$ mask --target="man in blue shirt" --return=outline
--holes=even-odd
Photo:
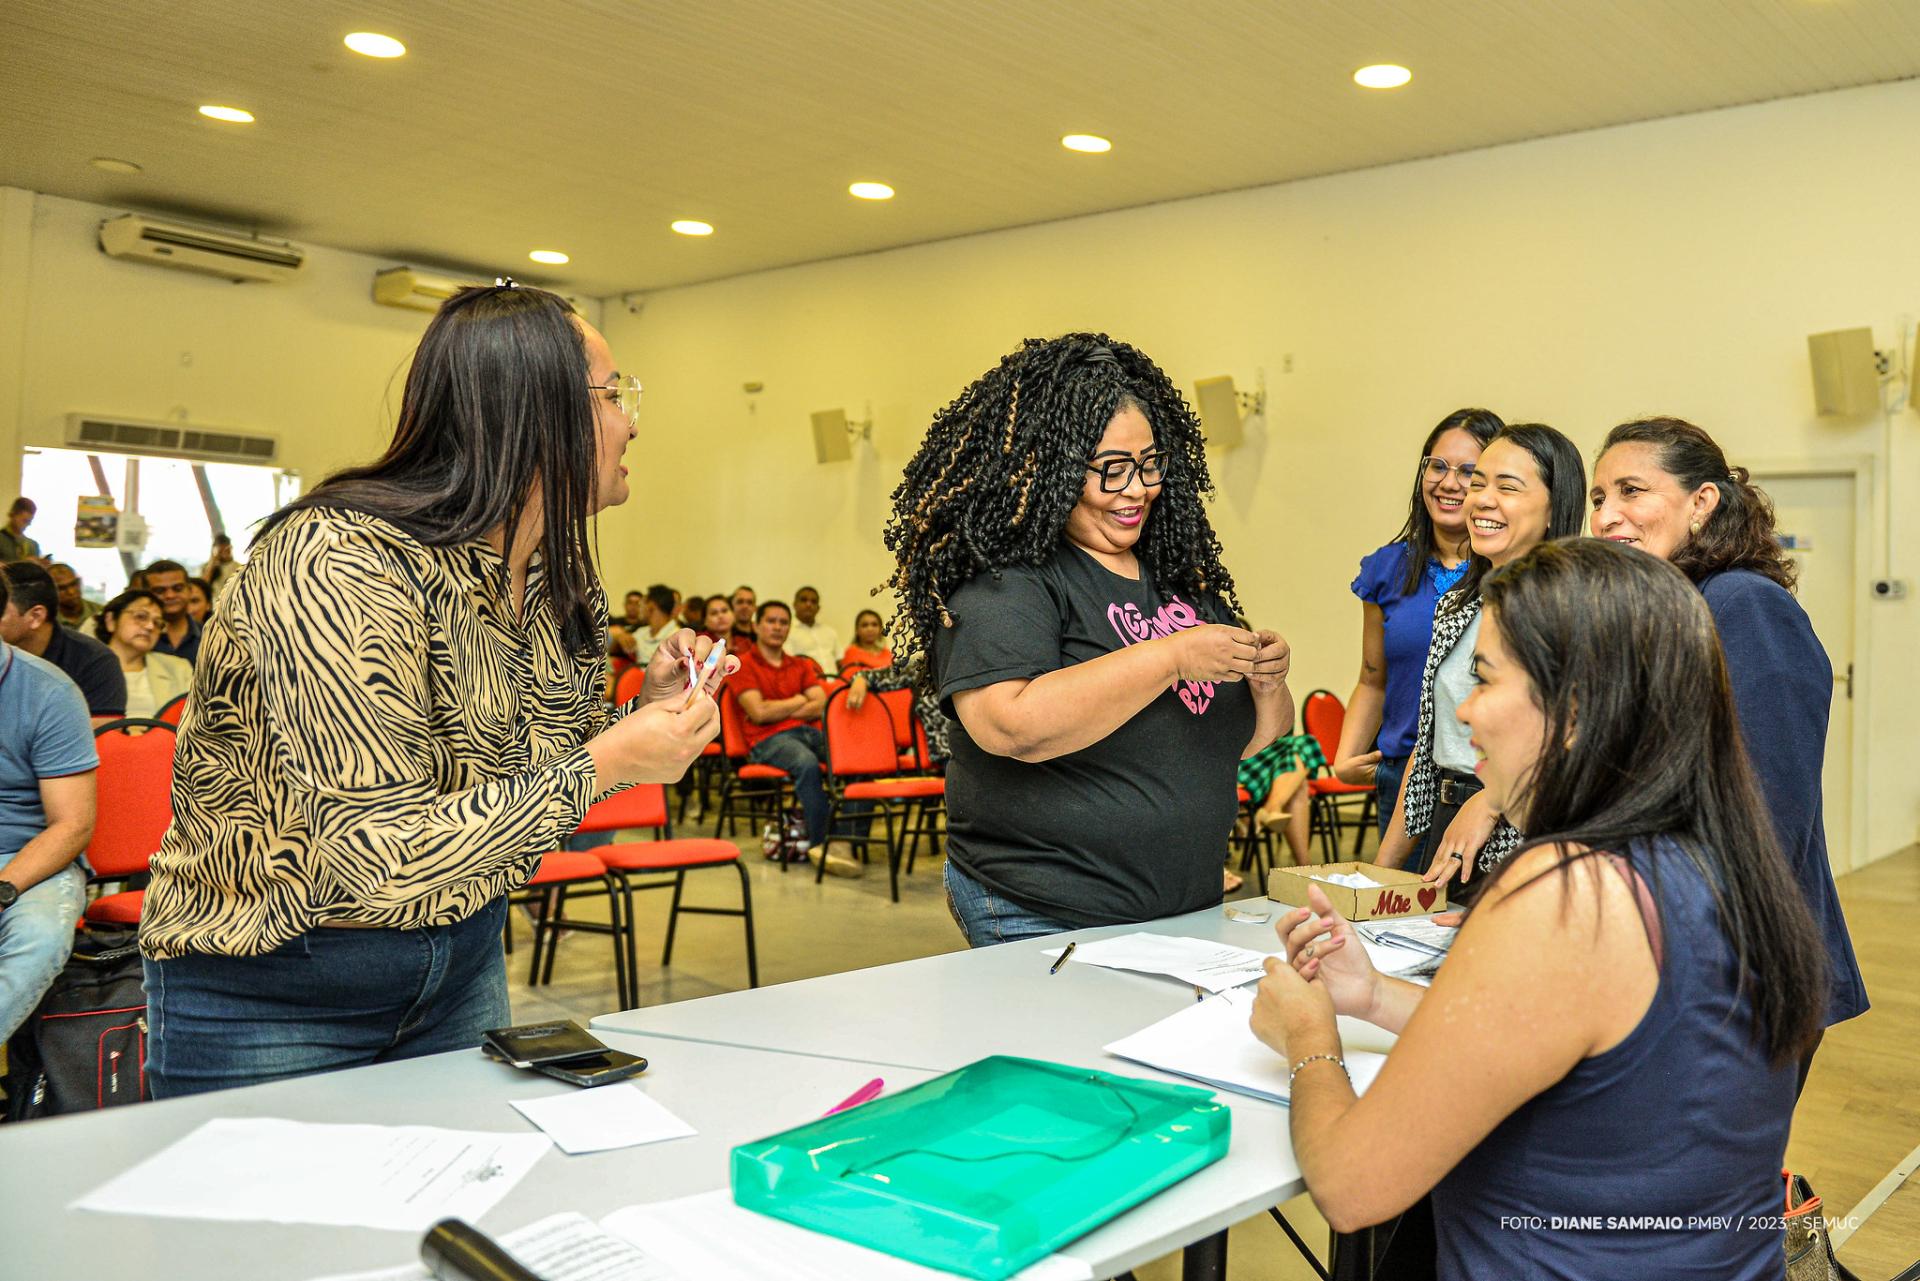
[[[74,928],[84,909],[86,877],[77,861],[92,835],[95,818],[97,757],[85,704],[76,685],[50,664],[0,640],[0,1040],[10,1036],[29,1017],[66,962],[73,945]]]
[[[0,569],[0,639],[57,667],[78,686],[96,725],[125,715],[127,704],[126,680],[117,657],[107,645],[58,624],[59,593],[49,572],[36,564],[18,563]]]

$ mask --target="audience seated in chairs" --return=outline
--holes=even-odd
[[[179,657],[153,651],[164,626],[161,604],[153,594],[143,589],[129,589],[105,604],[95,621],[95,630],[117,660],[126,688],[126,716],[138,718],[151,717],[190,688],[194,669]]]
[[[5,592],[0,604],[0,639],[54,666],[78,687],[95,724],[120,717],[126,713],[128,689],[119,664],[104,644],[58,625],[58,593],[48,570],[33,562],[17,562],[0,570],[0,589]]]
[[[770,601],[758,606],[755,624],[756,646],[741,655],[742,667],[729,682],[745,717],[750,763],[771,765],[787,772],[805,816],[810,857],[824,860],[827,870],[837,875],[858,876],[863,868],[841,841],[828,846],[829,804],[821,772],[827,760],[827,745],[819,724],[826,700],[821,671],[810,659],[787,654],[784,648],[792,616],[785,602]]]
[[[97,755],[84,702],[76,685],[53,665],[0,640],[0,1042],[13,1034],[29,1017],[66,962],[85,903],[86,876],[78,861],[92,834],[95,821]]]

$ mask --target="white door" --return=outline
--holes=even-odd
[[[1865,587],[1855,583],[1855,481],[1851,475],[1786,475],[1755,477],[1775,503],[1778,532],[1800,570],[1796,595],[1827,653],[1834,671],[1834,693],[1823,767],[1824,818],[1831,865],[1836,877],[1854,868],[1851,834],[1854,628],[1856,591]]]

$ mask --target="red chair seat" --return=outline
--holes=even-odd
[[[777,767],[761,764],[743,764],[735,771],[736,777],[743,781],[784,779],[788,778],[787,772]]]
[[[686,838],[647,842],[630,842],[597,848],[592,854],[610,871],[661,871],[700,866],[722,865],[739,859],[740,849],[730,841],[708,838]]]
[[[905,778],[899,779],[870,781],[848,784],[841,793],[847,800],[896,799],[921,799],[944,796],[945,780],[938,778]]]
[[[717,738],[716,740],[707,744],[700,754],[703,757],[716,757],[723,754],[723,746]]]
[[[104,895],[88,906],[85,913],[85,920],[97,923],[139,925],[143,901],[143,891],[134,890]]]
[[[605,869],[599,858],[591,853],[561,850],[549,852],[543,856],[539,865],[527,884],[531,886],[549,885],[586,879],[600,879],[604,874]]]
[[[1237,803],[1240,805],[1246,805],[1252,801],[1252,795],[1248,789],[1237,786],[1236,790],[1237,794]]]
[[[920,768],[920,761],[917,752],[907,752],[899,755],[897,765],[901,770],[916,770]]]
[[[1317,778],[1309,781],[1309,790],[1311,795],[1352,795],[1371,794],[1375,789],[1370,785],[1351,784],[1332,778]]]

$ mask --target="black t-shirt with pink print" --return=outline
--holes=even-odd
[[[1256,719],[1247,684],[1179,682],[1102,741],[1073,754],[1034,764],[982,751],[956,717],[947,780],[949,855],[971,878],[1022,907],[1077,925],[1129,923],[1195,910],[1221,901],[1221,868],[1236,816],[1236,767]],[[951,713],[954,693],[1044,674],[1203,623],[1233,621],[1224,603],[1157,592],[1143,564],[1139,581],[1114,574],[1088,554],[1064,542],[1046,564],[977,575],[949,598],[954,625],[936,637],[935,676],[943,707]]]

